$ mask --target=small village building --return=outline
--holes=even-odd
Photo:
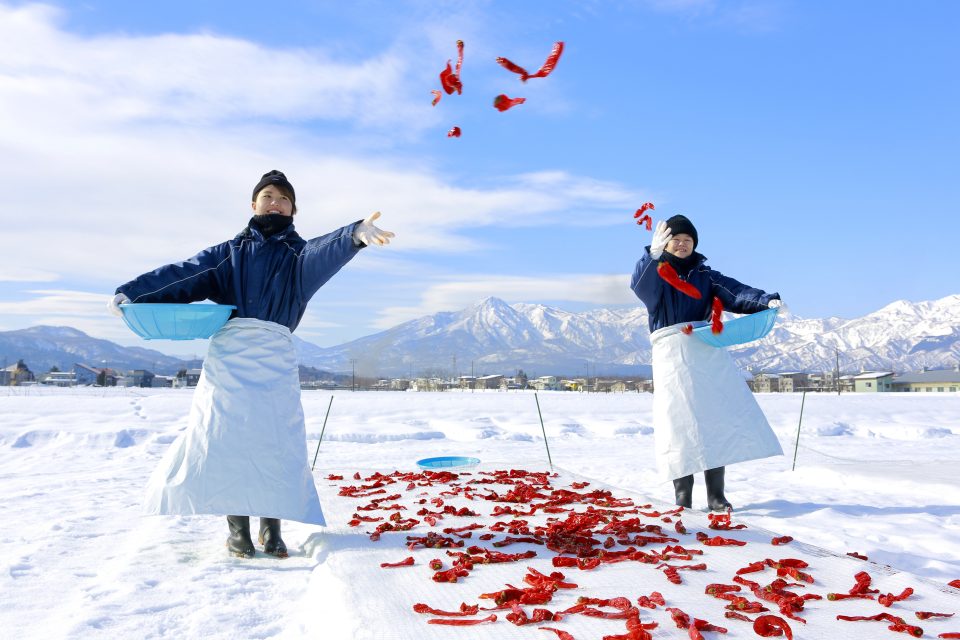
[[[77,382],[75,374],[71,371],[55,371],[57,372],[51,371],[43,376],[43,377],[39,383],[46,386],[69,387],[76,386]]]
[[[855,392],[888,392],[892,390],[893,372],[864,372],[854,376],[853,377]]]
[[[942,370],[927,370],[899,375],[894,377],[892,381],[892,391],[901,392],[960,392],[960,370],[955,368]]]
[[[36,380],[34,375],[26,365],[23,360],[19,360],[14,364],[7,366],[0,370],[0,385],[7,386],[12,386],[29,384],[33,384]]]

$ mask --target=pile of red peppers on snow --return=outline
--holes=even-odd
[[[375,473],[367,477],[354,473],[355,482],[339,487],[339,496],[358,501],[349,526],[374,525],[367,533],[374,542],[386,534],[401,535],[422,523],[432,528],[424,535],[405,535],[406,547],[410,552],[428,552],[433,556],[426,562],[434,582],[441,584],[466,580],[485,565],[497,563],[521,563],[535,557],[548,556],[556,570],[547,574],[525,565],[517,570],[518,584],[504,584],[502,589],[476,595],[476,601],[448,611],[425,603],[412,603],[412,610],[431,625],[466,626],[495,623],[501,618],[519,627],[562,622],[572,616],[584,616],[620,622],[623,632],[603,636],[603,640],[647,640],[662,621],[653,620],[653,611],[662,608],[672,624],[695,640],[727,633],[726,628],[671,605],[658,590],[647,594],[611,594],[605,598],[579,596],[575,604],[561,609],[550,604],[559,592],[575,593],[579,586],[570,572],[601,570],[604,565],[633,562],[650,565],[672,584],[683,585],[683,572],[708,571],[709,553],[704,548],[746,546],[746,541],[704,531],[688,532],[681,519],[684,510],[680,507],[661,512],[612,495],[608,489],[588,489],[589,482],[573,482],[565,489],[550,484],[557,475],[513,469],[477,473],[442,471]],[[902,606],[914,593],[910,587],[897,594],[883,594],[871,587],[872,577],[864,570],[853,575],[854,585],[845,593],[814,593],[817,582],[807,562],[793,558],[761,558],[738,569],[727,581],[708,584],[704,594],[724,602],[726,624],[742,624],[757,636],[793,638],[795,627],[806,624],[803,611],[808,602],[819,601],[819,607],[850,599],[873,600],[882,607]],[[921,638],[922,629],[889,612],[868,616],[836,615],[836,620],[882,622],[889,631]],[[726,534],[747,528],[727,514],[709,514],[708,529]],[[444,526],[448,518],[476,518],[484,515],[501,518],[491,525]],[[413,555],[380,565],[386,569],[415,566],[418,560]],[[537,630],[552,632],[561,640],[576,640],[570,632],[551,626],[539,626]],[[953,617],[953,613],[914,611],[919,620]],[[770,539],[770,546],[788,545],[793,538],[782,536]],[[454,498],[468,501],[473,507],[456,507],[446,503]],[[500,551],[518,543],[532,548],[516,552]],[[527,518],[539,514],[547,516],[544,523],[534,524]],[[938,638],[960,638],[960,633],[944,632]],[[398,502],[404,496],[416,506],[408,507]],[[344,481],[343,476],[329,475],[327,481]],[[949,584],[960,588],[960,579]]]

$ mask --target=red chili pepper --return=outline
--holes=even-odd
[[[494,622],[498,619],[494,613],[484,619],[472,619],[468,620],[464,619],[431,619],[427,621],[428,624],[432,624],[454,626],[472,626],[488,622]]]
[[[923,620],[935,617],[943,617],[945,618],[954,616],[956,614],[952,613],[947,614],[945,613],[939,613],[922,611],[918,611],[914,613],[918,619]]]
[[[855,552],[848,552],[846,555],[865,561],[868,560],[868,557],[859,553]]]
[[[724,309],[722,302],[718,297],[714,297],[712,304],[711,331],[714,334],[720,334],[723,329],[722,314]]]
[[[948,585],[955,588],[960,589],[960,579],[956,579],[958,580],[953,580],[949,582],[948,581]]]
[[[726,618],[739,620],[747,622],[753,622],[750,618],[740,613],[733,611],[725,611],[724,615]]]
[[[455,71],[458,80],[460,79],[463,60],[464,42],[458,39],[456,42],[456,44],[458,51],[458,56]]]
[[[759,616],[754,622],[754,632],[761,637],[773,637],[782,635],[786,636],[787,640],[792,640],[792,631],[786,621],[778,616],[769,614]]]
[[[557,41],[554,45],[544,64],[534,73],[529,75],[525,74],[521,76],[521,80],[525,82],[529,78],[540,78],[548,76],[554,69],[563,51],[564,45],[563,41]]]
[[[960,639],[960,632],[948,632],[944,633],[940,633],[937,637],[941,639]]]
[[[680,279],[674,268],[668,262],[660,262],[657,268],[658,273],[662,279],[679,291],[695,299],[701,299],[702,295],[698,289],[689,283]]]
[[[650,215],[645,213],[648,209],[654,211],[655,207],[653,203],[648,202],[641,205],[634,215],[638,225],[645,224],[648,231],[652,230],[652,219]]]
[[[712,538],[703,532],[698,532],[696,536],[701,543],[707,546],[743,546],[747,544],[745,541],[725,538],[718,536],[712,537]]]
[[[514,63],[508,59],[503,57],[497,57],[496,62],[509,71],[521,75],[522,79],[528,76],[527,70]]]
[[[890,607],[895,602],[904,600],[915,592],[912,588],[906,587],[899,596],[891,593],[879,596],[877,599],[880,604],[886,607]]]
[[[451,612],[436,609],[422,603],[413,604],[413,610],[418,613],[423,614],[428,614],[440,616],[457,617],[475,615],[479,612],[479,605],[468,605],[465,603],[461,603],[459,611]]]
[[[693,325],[691,324],[687,324],[681,329],[682,333],[683,333],[687,335],[691,335],[694,329]],[[680,533],[686,533],[684,532],[686,531],[682,532]]]
[[[461,130],[459,126],[454,126],[447,132],[447,137],[454,137],[459,138],[461,135]]]
[[[442,95],[441,91],[437,90],[431,90],[431,94],[433,95],[433,99],[431,105],[432,106],[436,106],[436,105],[441,99]]]
[[[442,570],[443,564],[441,560],[436,558],[429,561],[429,565],[430,569],[436,572]]]
[[[409,566],[413,566],[415,562],[413,556],[408,557],[401,561],[393,563],[381,563],[381,568],[387,568]]]
[[[339,475],[330,474],[327,476],[327,480],[335,481],[338,480],[343,480],[345,476]]]
[[[462,85],[460,75],[463,57],[463,41],[457,40],[458,58],[455,72],[451,67],[449,59],[445,68],[440,74],[440,79],[442,87],[447,94],[452,94],[455,90],[458,94],[462,94]]]
[[[775,537],[771,539],[771,544],[775,546],[783,545],[793,541],[795,539],[787,534],[786,536]]]
[[[520,97],[514,98],[510,98],[504,94],[500,94],[494,98],[493,106],[499,111],[503,112],[517,105],[524,103],[527,99]]]
[[[544,631],[551,631],[557,634],[559,640],[575,640],[575,637],[568,632],[553,628],[544,627],[540,627],[539,630]]]

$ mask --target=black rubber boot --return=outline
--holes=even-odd
[[[711,511],[726,511],[732,508],[732,504],[724,497],[724,478],[725,470],[724,466],[704,471],[707,492],[708,506]]]
[[[694,484],[694,477],[692,474],[687,476],[673,480],[675,491],[675,504],[687,508],[692,508],[692,492]]]
[[[263,546],[263,551],[268,554],[280,558],[284,558],[288,557],[287,549],[281,537],[280,531],[281,527],[281,523],[280,519],[274,518],[268,518],[260,517],[260,524],[259,541]]]
[[[247,558],[253,558],[255,554],[255,549],[250,536],[250,527],[249,516],[227,516],[228,526],[231,534],[227,540],[226,545],[230,554],[236,557]]]

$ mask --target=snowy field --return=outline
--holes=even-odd
[[[0,628],[6,638],[555,638],[533,626],[516,627],[504,620],[478,627],[436,627],[410,609],[415,601],[452,609],[462,601],[485,604],[476,594],[520,584],[527,565],[549,573],[549,564],[488,565],[454,586],[431,582],[425,560],[443,554],[407,551],[405,535],[426,535],[428,526],[370,541],[372,525],[350,528],[346,524],[357,505],[337,496],[338,488],[374,472],[417,471],[415,460],[436,455],[469,455],[483,460],[473,473],[503,469],[550,470],[533,394],[524,392],[448,393],[336,392],[314,472],[330,527],[322,528],[284,521],[284,535],[292,557],[282,561],[260,554],[253,560],[230,559],[223,548],[228,528],[223,517],[142,517],[138,509],[144,483],[165,449],[186,424],[192,391],[137,389],[45,389],[0,387]],[[825,556],[818,577],[815,592],[848,591],[854,571],[867,570],[884,593],[912,586],[918,595],[887,610],[925,628],[925,638],[960,629],[960,618],[917,621],[911,611],[922,609],[960,614],[960,593],[943,585],[960,575],[960,394],[807,395],[795,471],[791,469],[801,403],[799,393],[757,396],[787,455],[733,466],[727,469],[727,494],[746,530],[733,532],[750,541],[751,559]],[[654,464],[650,394],[547,393],[538,394],[558,483],[585,481],[665,510],[672,501],[672,485],[659,481]],[[705,637],[754,638],[750,625],[724,619],[716,601],[649,576],[652,568],[625,563],[590,571],[562,569],[568,579],[607,595],[637,597],[658,590],[693,614],[701,603],[710,622],[730,628],[726,636],[707,632]],[[828,635],[814,629],[817,620],[833,619],[832,613],[877,613],[876,602],[848,601],[824,615],[825,601],[810,604],[811,625],[793,624],[794,638],[897,638],[883,623],[843,623]],[[315,453],[330,393],[303,392],[310,456]],[[579,640],[624,632],[622,623],[582,619],[544,625],[569,630]],[[658,620],[653,638],[687,637],[662,610],[641,609],[644,621]],[[686,584],[729,581],[729,575],[686,574]],[[696,510],[682,516],[688,528],[704,528],[706,515]],[[396,561],[415,555],[418,566],[381,570],[380,562]],[[796,542],[780,548],[768,545],[770,534],[794,536]],[[695,485],[694,507],[705,505],[702,474]],[[714,573],[726,557],[711,550]],[[472,505],[492,524],[489,505]],[[500,549],[515,554],[533,546],[518,544]],[[854,561],[847,552],[866,554],[871,562]],[[344,474],[346,481],[329,481],[330,474]]]

